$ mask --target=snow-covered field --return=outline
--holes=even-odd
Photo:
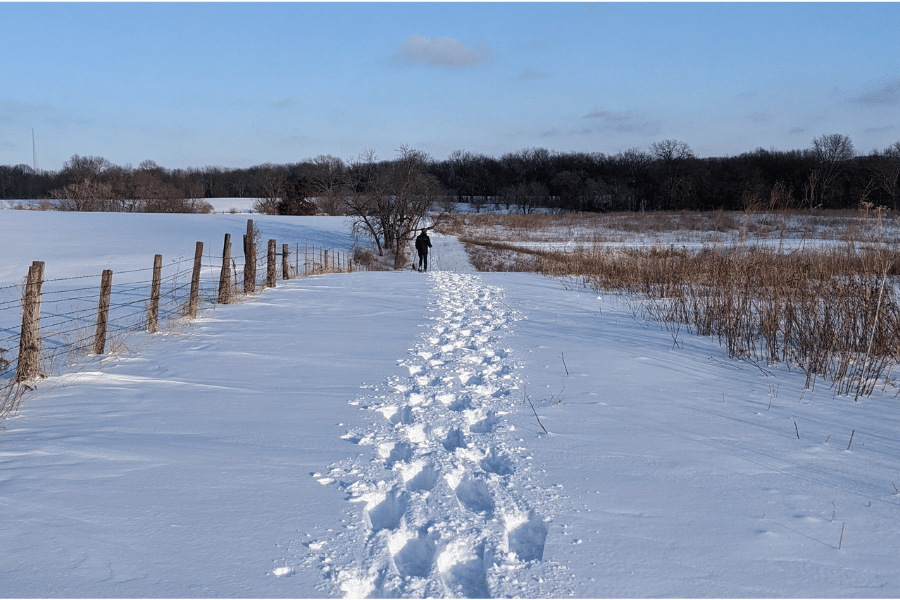
[[[76,370],[44,380],[0,433],[0,596],[7,597],[494,597],[900,597],[900,405],[895,397],[835,398],[825,384],[806,391],[804,374],[729,360],[714,339],[693,337],[638,320],[624,302],[532,274],[472,273],[461,246],[451,238],[435,236],[431,273],[377,272],[327,275],[279,283],[250,302],[205,308],[197,321],[176,333],[135,337],[128,352],[85,359]],[[0,285],[18,282],[33,259],[66,273],[98,274],[103,268],[145,267],[155,253],[190,256],[197,239],[219,247],[224,233],[241,236],[247,215],[95,215],[0,211],[4,252]],[[353,240],[342,218],[255,218],[266,236],[348,250]]]

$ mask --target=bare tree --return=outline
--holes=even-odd
[[[329,215],[346,215],[347,181],[347,168],[342,159],[329,155],[320,155],[313,159],[310,179],[312,187],[316,195],[316,203],[321,211]]]
[[[645,210],[647,205],[643,197],[639,198],[639,190],[646,186],[652,163],[652,155],[637,149],[631,149],[619,154],[613,160],[624,174],[625,184],[619,192],[626,210]]]
[[[530,214],[535,212],[535,210],[546,205],[549,194],[545,186],[537,182],[533,181],[508,187],[502,193],[504,203],[508,206],[514,207],[523,214]]]
[[[874,152],[871,170],[873,179],[890,199],[890,204],[892,209],[897,210],[900,203],[900,140],[880,153]]]
[[[58,210],[81,211],[102,211],[109,210],[113,194],[111,186],[102,180],[102,175],[113,165],[106,159],[101,157],[87,156],[80,156],[75,154],[63,166],[62,175],[68,182],[64,187],[50,191],[50,196],[57,201]]]
[[[267,214],[272,215],[277,214],[277,209],[283,182],[284,182],[286,175],[283,165],[275,165],[270,163],[266,163],[253,168],[254,174],[253,178],[256,189],[257,199],[253,204],[253,208],[262,214]]]
[[[827,134],[813,140],[813,145],[809,152],[817,166],[818,176],[809,180],[811,201],[818,199],[819,204],[823,204],[827,199],[827,192],[832,183],[841,173],[845,169],[847,162],[854,158],[855,152],[852,142],[849,137],[841,134]],[[816,195],[816,187],[821,189],[820,193]]]
[[[111,187],[107,184],[87,177],[82,180],[67,184],[62,188],[51,191],[51,196],[57,203],[57,209],[65,211],[105,211],[112,193]]]
[[[398,152],[398,159],[385,163],[376,163],[374,151],[365,152],[353,166],[355,180],[347,204],[349,213],[353,218],[355,232],[368,234],[375,242],[380,256],[386,250],[391,253],[395,268],[403,268],[408,245],[415,236],[415,231],[425,226],[434,226],[443,214],[428,214],[437,205],[442,193],[437,180],[427,172],[428,158],[426,154],[403,145]]]
[[[667,204],[662,208],[669,208],[683,204],[681,201],[687,193],[689,186],[689,179],[684,172],[684,162],[695,157],[693,150],[684,142],[670,139],[652,144],[651,153],[661,164],[663,173],[662,186],[663,196]]]

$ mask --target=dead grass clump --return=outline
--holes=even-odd
[[[15,415],[26,392],[33,389],[28,384],[9,382],[0,387],[0,419],[11,415]],[[0,429],[2,429],[2,423],[0,423]]]
[[[716,336],[731,356],[761,365],[781,363],[804,370],[810,389],[821,379],[831,380],[839,395],[870,395],[879,382],[888,382],[893,365],[900,361],[900,298],[896,289],[900,272],[900,252],[887,245],[845,245],[786,251],[767,246],[705,246],[698,251],[672,245],[647,248],[624,248],[584,247],[568,252],[522,248],[514,244],[464,239],[475,266],[481,270],[531,271],[562,278],[576,277],[591,289],[617,291],[632,300],[646,318],[683,327],[700,335]]]
[[[358,247],[354,249],[353,258],[353,262],[356,268],[360,270],[373,271],[384,271],[393,270],[393,262],[389,263],[385,257],[380,257],[370,249]]]
[[[817,378],[831,379],[839,394],[869,395],[900,357],[896,341],[900,338],[900,304],[895,285],[900,253],[885,249],[854,249],[848,246],[840,249],[820,249],[785,254],[767,247],[706,248],[698,253],[674,248],[626,251],[614,256],[600,253],[586,259],[587,283],[597,289],[612,289],[641,296],[647,316],[658,321],[683,325],[701,335],[716,335],[731,357],[767,364],[780,362],[801,367],[807,375],[807,386],[813,387]],[[562,265],[572,275],[572,259],[555,266],[557,273]]]

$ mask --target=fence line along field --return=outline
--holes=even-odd
[[[54,277],[45,276],[53,262],[34,260],[29,268],[22,262],[23,277],[21,281],[0,286],[0,417],[16,411],[24,395],[40,378],[66,370],[88,355],[101,355],[127,347],[134,332],[154,333],[176,326],[183,317],[195,318],[201,305],[232,303],[267,287],[275,287],[277,280],[330,272],[344,272],[355,268],[345,246],[339,250],[324,248],[292,235],[293,243],[285,242],[278,246],[275,239],[269,239],[263,253],[256,253],[263,233],[252,221],[247,218],[241,251],[231,253],[230,233],[224,234],[225,244],[220,254],[195,241],[193,256],[167,259],[161,253],[147,257],[148,267],[112,269],[102,269],[102,273]],[[99,238],[93,244],[101,246],[105,238]],[[4,211],[4,216],[23,214]],[[5,261],[4,268],[11,271],[10,263]],[[133,264],[133,258],[119,264]],[[117,263],[112,256],[111,267]]]

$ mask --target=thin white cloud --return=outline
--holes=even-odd
[[[546,78],[550,76],[550,74],[537,70],[529,69],[519,73],[518,78],[522,80],[529,80]]]
[[[272,107],[279,109],[285,109],[294,106],[298,102],[293,98],[285,98],[272,103]]]
[[[628,111],[593,110],[582,118],[596,122],[595,130],[599,132],[630,133],[638,133],[653,134],[659,131],[658,125]]]
[[[900,106],[900,77],[885,81],[880,81],[866,88],[864,92],[850,99],[852,102],[872,106]]]
[[[837,88],[833,91],[833,96],[837,96],[841,102],[867,109],[875,109],[896,108],[900,107],[900,76],[885,78],[880,78],[865,85],[861,88],[853,91],[847,91]]]
[[[56,110],[53,105],[45,103],[37,103],[25,102],[12,98],[2,98],[0,101],[0,112],[6,114],[30,116],[52,114]]]
[[[865,133],[872,133],[881,134],[888,133],[898,128],[892,125],[887,126],[877,127],[871,127],[864,130]]]
[[[770,113],[768,113],[761,111],[753,111],[746,116],[747,120],[758,123],[770,121],[774,118]]]
[[[460,41],[445,37],[440,37],[432,39],[419,35],[413,35],[405,40],[395,55],[396,59],[408,64],[419,64],[427,66],[450,67],[473,67],[490,61],[493,56],[493,51],[487,45],[479,43],[470,49]]]

